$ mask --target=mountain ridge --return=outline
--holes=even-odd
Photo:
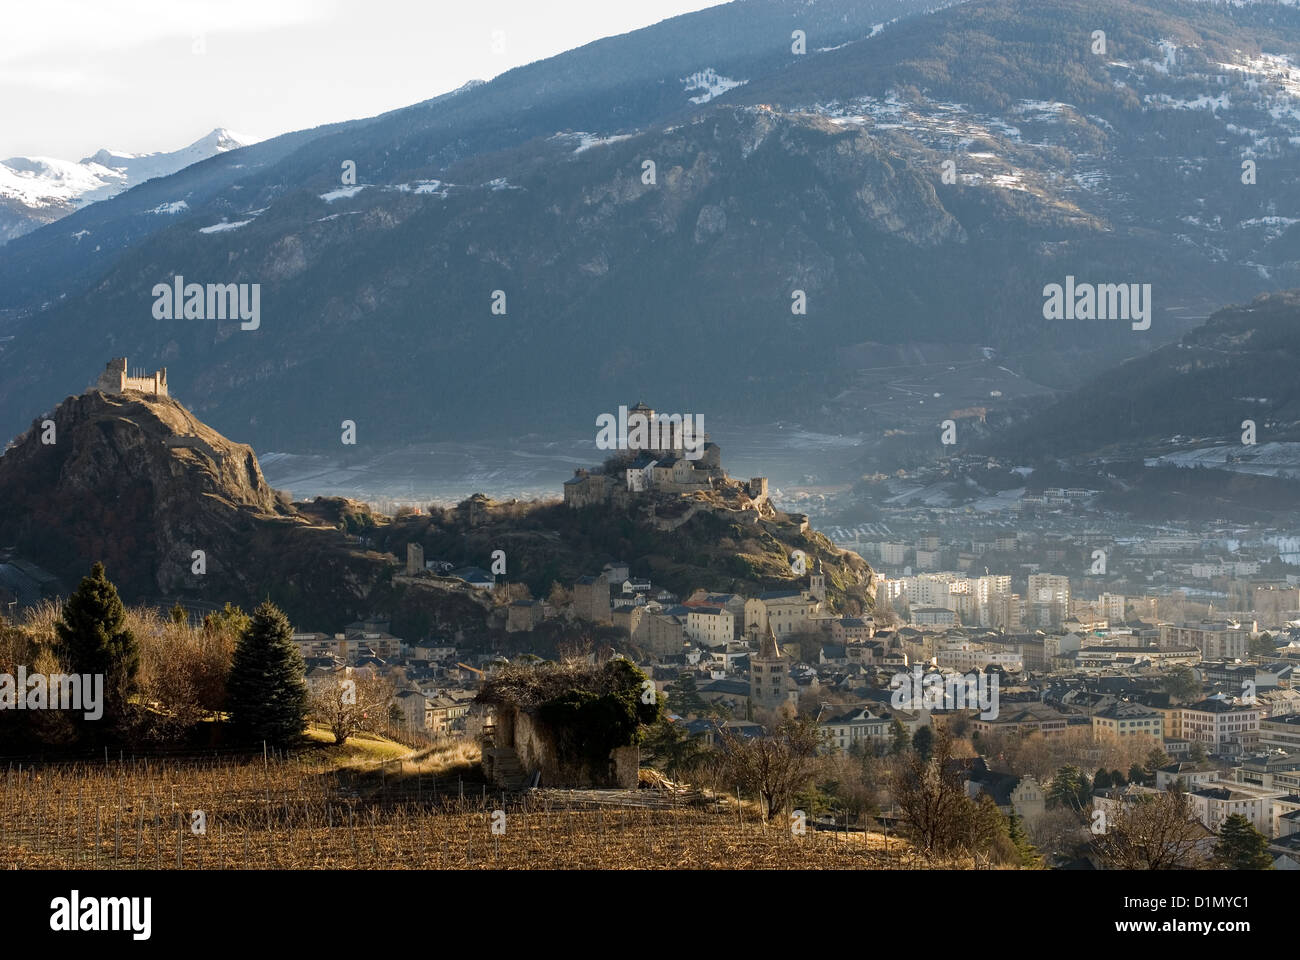
[[[76,162],[41,156],[17,156],[0,161],[0,245],[65,216],[92,203],[110,198],[150,179],[166,176],[216,155],[257,143],[259,138],[236,134],[222,127],[218,127],[191,143],[174,151],[161,151],[139,154],[103,149]]]
[[[996,452],[1028,458],[1037,457],[1147,455],[1186,448],[1189,444],[1242,446],[1238,456],[1248,458],[1252,451],[1241,443],[1244,420],[1255,424],[1255,444],[1300,442],[1300,393],[1293,374],[1300,362],[1300,288],[1259,295],[1248,303],[1224,307],[1179,340],[1106,371],[1085,387],[1069,393],[1044,409],[1003,423],[987,445]]]
[[[761,29],[699,63],[690,16],[529,65],[467,91],[267,148],[237,181],[222,166],[187,212],[134,235],[102,273],[81,269],[76,290],[42,308],[16,307],[0,362],[0,398],[50,395],[94,358],[124,353],[176,369],[197,387],[195,406],[219,428],[248,435],[263,449],[328,450],[343,419],[364,423],[365,443],[415,442],[434,428],[480,434],[507,416],[520,431],[584,422],[637,387],[700,409],[849,428],[871,409],[844,403],[871,385],[839,359],[872,343],[922,342],[979,349],[1037,385],[1064,390],[1125,357],[1176,339],[1212,307],[1300,281],[1300,225],[1275,212],[1300,199],[1300,163],[1286,146],[1299,131],[1300,14],[1290,8],[1240,9],[1152,0],[1095,5],[1065,0],[1029,5],[977,0],[875,29],[862,10],[920,10],[922,5],[817,5],[824,24],[850,12],[859,19],[810,35],[808,57],[791,55],[786,27],[813,8],[779,2],[710,8],[711,24],[758,12]],[[267,322],[251,337],[209,321],[161,327],[144,314],[153,285],[179,275],[202,282],[261,283]],[[1043,322],[1041,290],[1067,277],[1151,283],[1159,300],[1151,330]],[[690,41],[682,60],[636,68],[663,74],[650,91],[598,66],[671,47],[674,38]],[[0,259],[0,288],[42,289],[35,245]],[[684,82],[707,68],[738,84],[697,105]],[[1270,187],[1241,190],[1240,152],[1251,149]],[[1114,47],[1105,59],[1089,53],[1087,28],[1104,18]],[[38,333],[48,324],[80,353],[66,356],[39,350]],[[883,430],[932,428],[920,404]],[[505,320],[488,308],[497,289],[511,302]],[[659,164],[653,191],[641,182],[646,159]],[[717,361],[705,377],[684,348]],[[339,168],[355,161],[357,184],[340,184]],[[796,290],[806,294],[807,313],[791,310]],[[347,385],[316,403],[320,384]],[[555,371],[565,371],[567,390],[554,391]],[[1000,50],[1024,50],[1013,65]]]

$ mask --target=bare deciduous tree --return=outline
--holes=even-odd
[[[1030,839],[1040,852],[1050,857],[1058,856],[1071,857],[1093,837],[1078,813],[1069,808],[1058,808],[1045,811],[1036,817],[1026,820],[1026,828]]]
[[[1150,870],[1194,869],[1204,865],[1205,855],[1202,849],[1207,835],[1205,828],[1194,818],[1189,801],[1183,792],[1172,790],[1161,794],[1142,796],[1124,806],[1119,813],[1111,817],[1104,832],[1096,839],[1096,849],[1107,865],[1113,869]]]
[[[321,684],[310,695],[310,712],[312,718],[330,727],[336,743],[343,744],[347,738],[358,733],[378,730],[386,724],[388,708],[393,696],[392,683],[386,679],[374,676],[367,671],[361,671],[352,676]]]
[[[930,854],[945,854],[953,852],[969,839],[969,823],[972,813],[972,802],[969,798],[959,769],[951,760],[951,740],[941,729],[935,740],[932,757],[925,761],[913,751],[893,778],[893,794],[896,803],[917,844]]]
[[[776,726],[772,736],[745,738],[723,730],[722,738],[725,767],[730,780],[743,791],[757,796],[762,803],[768,820],[774,820],[786,810],[792,797],[809,783],[817,770],[819,759],[817,752],[821,742],[820,732],[815,722],[807,718],[785,720]]]

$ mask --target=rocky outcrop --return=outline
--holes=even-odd
[[[101,558],[125,590],[142,594],[180,593],[206,576],[220,583],[238,578],[247,554],[239,542],[263,525],[295,522],[295,512],[265,481],[251,447],[232,442],[202,423],[173,398],[91,391],[68,399],[16,440],[0,460],[0,499],[8,505],[0,522],[0,537],[51,563],[72,582],[88,563]]]
[[[178,596],[221,604],[232,601],[249,609],[265,597],[280,603],[301,628],[331,630],[356,617],[381,611],[399,620],[409,603],[390,581],[396,558],[362,548],[346,531],[313,511],[300,512],[266,483],[251,447],[229,440],[196,418],[174,398],[92,391],[69,398],[12,443],[0,459],[0,542],[75,584],[96,560],[102,561],[128,603]],[[415,604],[424,620],[472,630],[484,622],[481,608],[459,602],[439,605],[422,598]]]

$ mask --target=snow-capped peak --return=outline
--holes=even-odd
[[[172,152],[135,153],[104,148],[78,162],[43,156],[13,157],[0,162],[0,201],[8,201],[10,221],[0,225],[0,243],[60,218],[90,203],[108,198],[147,180],[168,175],[210,157],[258,142],[260,138],[217,127],[189,145]]]
[[[157,152],[140,154],[111,149],[102,149],[91,156],[83,159],[81,163],[94,163],[114,169],[131,167],[167,169],[166,173],[156,172],[140,178],[132,178],[131,185],[154,176],[166,175],[201,159],[259,142],[261,138],[235,132],[223,127],[217,127],[191,144],[172,152]]]

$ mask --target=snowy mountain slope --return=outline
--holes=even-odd
[[[368,423],[368,443],[406,443],[452,424],[470,434],[504,422],[525,430],[575,422],[635,385],[688,407],[768,420],[806,416],[860,430],[883,353],[912,355],[918,342],[964,358],[980,347],[1024,382],[1067,390],[1134,354],[1176,340],[1209,310],[1300,279],[1300,157],[1293,148],[1292,64],[1300,63],[1300,15],[1293,8],[1188,4],[1179,0],[1105,0],[1106,56],[1091,52],[1098,0],[977,0],[878,26],[902,4],[840,4],[860,19],[830,30],[830,6],[777,1],[726,5],[514,70],[462,94],[317,132],[292,149],[267,142],[154,181],[0,250],[0,359],[0,426],[23,427],[33,396],[54,401],[110,355],[168,367],[213,424],[271,449],[325,449],[343,416]],[[260,284],[266,321],[252,337],[219,322],[156,321],[147,310],[153,283],[173,276]],[[1045,323],[1043,289],[1066,278],[1150,284],[1156,304],[1150,333],[1136,337],[1129,322]],[[483,327],[487,291],[509,291],[509,318]],[[685,341],[699,354],[729,358],[707,377],[680,356]],[[322,416],[318,384],[348,384],[341,409]],[[809,56],[789,53],[792,26],[807,27]],[[340,183],[340,164],[351,159],[361,173],[356,185]],[[792,291],[807,294],[807,314],[791,310]],[[643,180],[645,159],[656,160],[658,180]],[[926,411],[940,397],[915,397],[913,410]],[[882,429],[909,425],[901,409]],[[49,351],[51,335],[74,348]]]
[[[165,176],[215,155],[259,142],[259,138],[235,133],[224,128],[216,128],[200,139],[176,151],[135,154],[105,149],[76,162],[47,157],[13,157],[0,162],[0,244],[60,218],[91,203],[108,198],[147,180]]]

